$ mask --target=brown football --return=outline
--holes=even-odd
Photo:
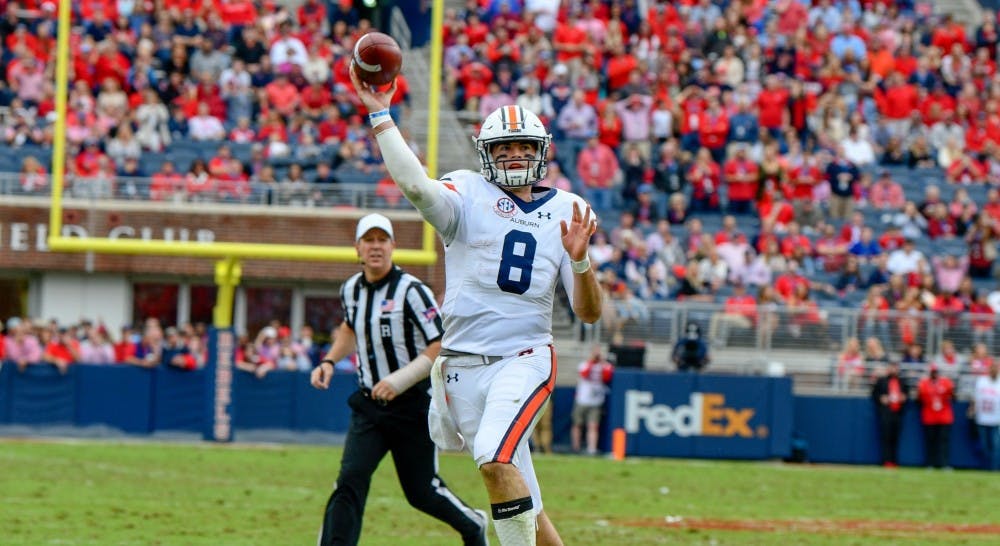
[[[402,58],[401,50],[397,42],[389,35],[379,32],[369,32],[361,37],[355,44],[353,59],[354,70],[362,81],[371,85],[380,86],[390,83],[396,76],[401,68]]]

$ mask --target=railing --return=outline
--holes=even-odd
[[[585,341],[618,346],[641,345],[647,347],[646,368],[673,369],[669,353],[689,322],[698,324],[703,338],[710,348],[713,370],[752,374],[783,373],[795,376],[798,387],[856,394],[867,392],[872,374],[879,373],[884,364],[867,362],[858,373],[845,373],[837,360],[849,339],[857,338],[863,351],[871,338],[884,348],[888,359],[899,361],[910,346],[919,347],[922,363],[902,364],[903,374],[913,382],[927,371],[927,363],[935,360],[945,342],[951,342],[960,354],[963,365],[945,372],[957,379],[960,394],[965,394],[979,370],[970,367],[970,353],[974,344],[985,344],[988,355],[996,355],[1000,348],[994,316],[968,313],[946,316],[932,312],[885,311],[872,314],[857,308],[820,307],[808,312],[797,312],[781,306],[770,309],[760,309],[751,317],[725,313],[723,305],[710,303],[625,301],[611,299],[599,324],[584,329],[580,337]]]
[[[224,203],[271,206],[377,208],[412,208],[395,186],[384,186],[380,189],[376,184],[369,182],[350,182],[334,184],[236,182],[221,180],[214,180],[197,188],[189,188],[183,178],[166,187],[156,186],[151,178],[107,177],[71,177],[66,180],[63,197],[90,200],[116,200],[170,204],[195,203]],[[48,176],[31,175],[33,180],[26,182],[19,173],[0,173],[0,196],[35,196],[47,198],[50,192],[50,180]]]

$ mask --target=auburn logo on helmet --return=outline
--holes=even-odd
[[[502,123],[506,130],[513,132],[519,132],[524,130],[524,117],[521,112],[521,107],[514,105],[510,105],[503,108],[501,112]]]

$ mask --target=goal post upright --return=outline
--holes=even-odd
[[[220,295],[218,303],[232,300],[232,295],[240,280],[240,260],[248,258],[281,261],[326,261],[346,263],[356,262],[357,256],[354,246],[332,246],[231,242],[210,242],[116,239],[105,237],[70,237],[63,234],[64,189],[67,156],[66,135],[68,102],[71,20],[71,0],[58,0],[58,9],[55,87],[55,119],[51,179],[51,189],[47,246],[53,252],[87,252],[155,256],[179,256],[216,259],[215,278]],[[434,0],[432,19],[432,56],[431,73],[428,125],[428,165],[431,176],[436,176],[438,149],[437,139],[440,87],[441,29],[443,2]],[[427,266],[436,264],[438,259],[434,229],[424,221],[420,249],[396,249],[393,261],[403,265]],[[233,323],[230,305],[226,313],[217,308],[213,315],[216,327],[228,327]]]

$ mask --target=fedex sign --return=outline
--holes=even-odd
[[[759,438],[768,436],[767,426],[752,427],[751,422],[756,412],[754,408],[737,408],[727,406],[724,393],[694,392],[690,394],[688,403],[672,407],[662,404],[653,404],[653,392],[628,389],[625,393],[625,431],[631,434],[638,433],[643,426],[651,436],[662,437],[674,434],[680,437],[697,436]]]

